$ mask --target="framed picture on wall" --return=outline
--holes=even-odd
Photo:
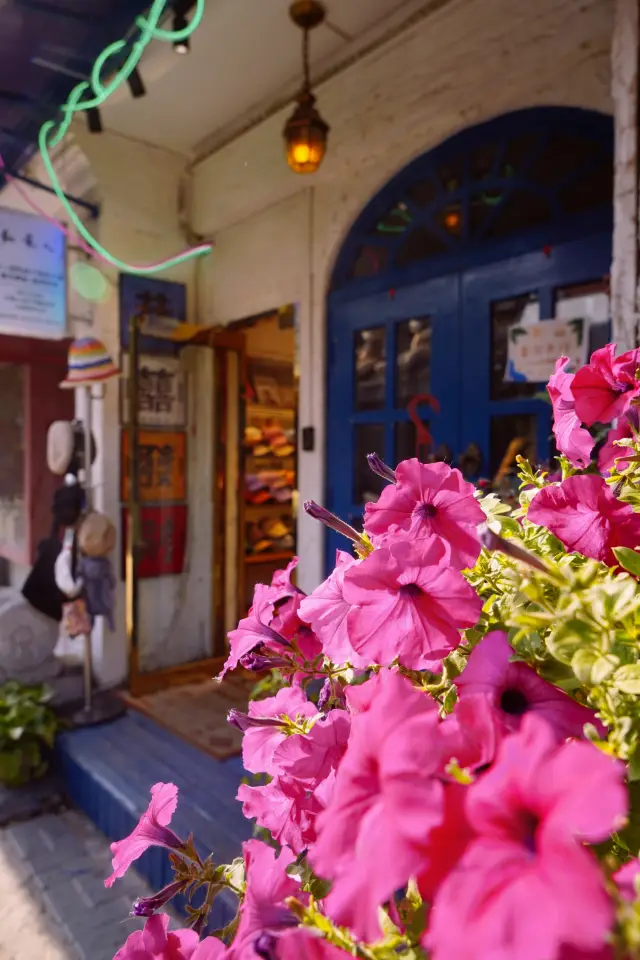
[[[186,500],[187,490],[187,442],[186,433],[169,431],[143,431],[138,433],[138,452],[137,450],[140,501],[150,503],[166,503]],[[121,502],[127,502],[129,495],[129,475],[130,465],[129,432],[124,428],[121,432]]]
[[[182,428],[186,427],[187,411],[187,376],[178,357],[152,356],[145,355],[138,358],[138,422],[141,427]],[[129,357],[125,353],[122,358],[122,366],[123,374],[120,380],[120,417],[122,425],[129,423]]]
[[[159,326],[162,320],[165,326],[171,320],[185,324],[187,315],[186,288],[184,284],[135,275],[121,273],[119,292],[120,339],[123,352],[129,349],[129,323],[132,316],[157,320]],[[166,339],[142,335],[139,339],[140,354],[175,355],[179,350],[178,345]]]

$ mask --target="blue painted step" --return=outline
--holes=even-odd
[[[219,761],[180,739],[137,711],[130,711],[113,723],[66,732],[59,738],[58,759],[70,799],[83,811],[110,840],[119,840],[130,833],[149,803],[151,786],[158,781],[175,783],[180,789],[178,807],[171,824],[176,833],[185,838],[191,831],[200,855],[214,854],[215,862],[228,863],[241,853],[241,842],[251,836],[251,823],[243,817],[241,805],[235,797],[244,773],[240,757]],[[156,848],[148,851],[137,863],[137,869],[154,890],[159,890],[173,879],[166,850]],[[211,919],[212,928],[223,926],[234,917],[236,904],[233,897],[221,895],[217,899]],[[183,913],[185,904],[175,900],[175,907]]]

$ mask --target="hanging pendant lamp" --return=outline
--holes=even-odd
[[[298,174],[306,174],[315,173],[320,166],[326,152],[329,127],[315,107],[316,100],[311,90],[309,64],[309,32],[325,20],[325,7],[317,0],[296,0],[291,6],[289,11],[291,19],[303,32],[303,86],[297,98],[297,106],[285,125],[283,133],[285,142],[287,162],[291,169]]]

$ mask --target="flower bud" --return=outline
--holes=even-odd
[[[391,483],[396,483],[397,479],[395,471],[384,462],[376,453],[367,454],[367,459],[368,465],[374,474]]]
[[[368,549],[368,545],[358,531],[323,507],[312,501],[305,501],[304,506],[305,512],[314,519],[317,519],[327,527],[344,536],[364,549]]]

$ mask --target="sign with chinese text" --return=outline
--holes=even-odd
[[[138,461],[139,501],[150,503],[165,503],[186,500],[186,454],[187,448],[186,433],[180,432],[150,431],[138,431]],[[121,501],[126,502],[129,496],[129,435],[127,430],[123,428],[121,444]]]
[[[521,382],[546,383],[554,370],[556,360],[563,355],[568,357],[574,370],[587,362],[587,340],[584,319],[551,319],[529,324],[516,324],[509,329],[508,356],[504,381]]]
[[[186,288],[184,284],[156,279],[144,276],[120,273],[120,321],[121,343],[123,350],[127,350],[129,345],[129,324],[132,316],[141,320],[146,317],[149,321],[155,320],[161,328],[163,318],[186,323]],[[145,354],[175,355],[180,347],[164,338],[141,335],[138,340],[140,353]]]
[[[138,562],[138,576],[144,580],[163,576],[180,575],[183,571],[186,553],[188,509],[184,503],[180,505],[152,506],[141,507],[140,515],[140,537],[141,543]],[[123,546],[122,571],[123,580],[126,560],[128,520],[128,509],[122,508],[122,534],[121,542]]]
[[[66,259],[66,239],[61,229],[48,221],[24,212],[0,208],[0,333],[15,336],[31,337],[41,339],[62,339],[67,336]]]
[[[186,375],[181,366],[180,359],[173,357],[143,356],[139,358],[138,373],[138,421],[141,426],[160,427],[184,427],[186,423]],[[121,380],[121,423],[127,423],[129,410],[129,359],[126,354],[123,358],[123,376]]]

